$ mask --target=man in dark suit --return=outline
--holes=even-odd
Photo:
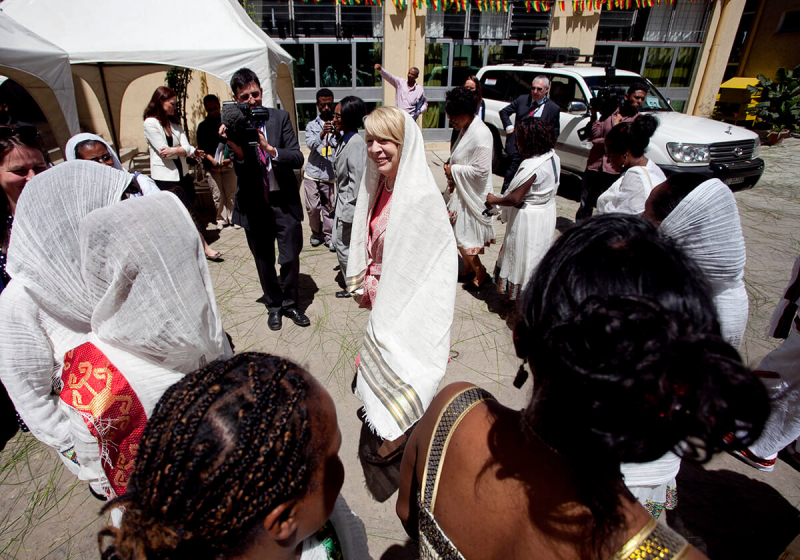
[[[308,326],[310,322],[307,316],[297,308],[299,271],[299,255],[302,248],[302,223],[303,216],[298,182],[293,171],[302,167],[304,159],[288,113],[282,110],[268,108],[269,118],[258,126],[259,146],[240,145],[228,138],[227,142],[233,153],[234,167],[238,181],[232,217],[232,222],[244,228],[249,247],[254,257],[267,308],[269,312],[268,325],[271,330],[279,330],[282,325],[282,316],[286,316],[299,326]],[[258,77],[250,69],[242,68],[233,75],[230,85],[236,101],[249,103],[251,107],[262,106],[262,91]],[[280,283],[275,270],[275,239],[278,243],[278,263],[280,267]],[[226,137],[225,124],[220,127],[220,135]]]
[[[501,193],[505,192],[514,176],[521,162],[516,145],[516,138],[514,132],[514,126],[509,118],[512,114],[516,115],[515,123],[527,117],[542,118],[549,122],[555,129],[557,138],[560,133],[560,107],[547,97],[550,87],[550,79],[543,75],[539,75],[533,81],[530,94],[519,97],[500,111],[499,115],[506,132],[506,141],[505,148],[506,152],[511,158],[511,163],[505,175]]]

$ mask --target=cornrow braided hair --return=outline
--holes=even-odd
[[[217,361],[183,378],[163,395],[146,427],[126,494],[112,501],[103,508],[103,513],[114,507],[124,507],[121,528],[106,527],[98,535],[102,559],[136,560],[143,559],[212,558],[224,551],[244,550],[251,544],[267,514],[280,504],[305,495],[320,454],[311,444],[311,415],[309,401],[313,390],[303,370],[292,362],[268,354],[242,353],[226,361]]]

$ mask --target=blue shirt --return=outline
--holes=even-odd
[[[334,172],[333,168],[334,154],[337,144],[336,134],[332,132],[324,138],[320,138],[320,133],[323,129],[324,123],[319,116],[307,124],[305,131],[305,136],[306,144],[310,151],[304,174],[308,177],[312,179],[330,182],[334,182]]]

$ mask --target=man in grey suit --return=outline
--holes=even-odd
[[[268,312],[268,325],[271,330],[280,330],[283,316],[290,318],[296,325],[305,327],[310,324],[308,317],[297,307],[299,271],[299,255],[302,248],[302,223],[303,216],[298,184],[294,171],[302,167],[304,159],[288,113],[282,110],[269,108],[267,121],[258,124],[258,146],[240,145],[228,138],[227,142],[233,153],[234,167],[238,181],[231,221],[245,229],[248,245],[254,257]],[[258,77],[249,68],[242,68],[233,75],[230,85],[236,101],[246,103],[253,107],[262,105],[262,91]],[[275,270],[275,240],[278,244],[278,263],[280,267],[280,282]],[[220,127],[220,135],[227,138],[225,124]]]
[[[511,158],[511,163],[505,175],[501,192],[505,192],[520,165],[521,161],[516,145],[516,138],[514,132],[514,126],[509,119],[512,114],[516,115],[515,122],[519,123],[525,118],[531,117],[544,119],[552,125],[556,132],[556,138],[560,133],[560,107],[547,97],[550,87],[550,79],[543,75],[539,75],[533,81],[530,94],[519,97],[500,111],[499,115],[506,132],[506,141],[505,148],[506,152]]]

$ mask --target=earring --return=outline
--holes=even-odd
[[[521,389],[527,380],[528,376],[528,372],[526,371],[524,366],[527,361],[527,358],[523,358],[523,360],[518,370],[514,379],[513,384],[517,389]]]

